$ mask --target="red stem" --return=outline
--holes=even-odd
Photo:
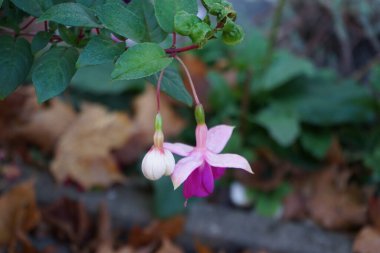
[[[24,30],[30,26],[36,19],[34,16],[33,18],[28,21],[20,30],[20,31]]]
[[[175,32],[173,32],[172,35],[173,40],[172,41],[172,47],[173,49],[176,48],[177,37]]]
[[[48,30],[48,21],[44,21],[44,28],[47,33]]]
[[[188,46],[180,48],[169,48],[165,50],[166,53],[171,54],[179,53],[188,51],[199,48],[199,46],[197,45],[192,45]]]

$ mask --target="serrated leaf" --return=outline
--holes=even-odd
[[[164,40],[167,34],[160,28],[154,15],[153,7],[149,0],[145,0],[133,1],[128,4],[125,3],[121,0],[109,0],[104,4],[95,8],[99,18],[105,27],[118,34],[138,42],[160,42]]]
[[[33,67],[32,80],[36,90],[38,101],[41,103],[59,94],[65,90],[69,84],[76,71],[75,64],[78,58],[79,54],[75,48],[63,47],[56,47],[51,49],[42,55],[36,62],[35,66]]]
[[[140,2],[141,17],[143,17],[143,21],[145,28],[145,35],[142,41],[147,42],[154,42],[158,43],[163,41],[167,36],[167,33],[163,30],[162,30],[157,21],[155,14],[154,8],[150,0],[142,0],[138,1]]]
[[[141,17],[139,17],[139,9],[136,8],[136,1],[132,1],[132,3],[127,5],[121,0],[108,0],[105,4],[101,5],[96,8],[97,15],[105,27],[118,34],[136,41],[140,41],[144,36],[144,25],[141,21]]]
[[[31,48],[33,53],[35,53],[41,50],[46,47],[50,40],[52,36],[52,33],[47,32],[43,31],[39,31],[34,37],[32,41]]]
[[[174,22],[174,18],[177,12],[181,11],[185,11],[191,14],[197,14],[198,10],[198,5],[196,0],[154,0],[154,6],[156,15],[158,22],[163,30],[170,33],[175,31]]]
[[[53,4],[54,4],[52,0],[11,0],[11,2],[17,6],[20,9],[32,15],[33,16],[38,17],[43,14],[43,12],[50,8]]]
[[[25,39],[21,38],[15,39],[9,36],[0,36],[0,99],[4,98],[10,94],[24,81],[28,74],[30,70],[33,60],[33,56],[31,52],[30,45]]]
[[[171,63],[173,59],[167,56],[164,50],[158,44],[152,43],[142,43],[134,46],[130,48],[125,52],[121,56],[116,63],[115,69],[112,74],[112,79],[122,80],[126,80],[142,78],[153,74],[167,67]]]
[[[277,106],[273,105],[273,106],[268,107],[259,112],[256,118],[257,123],[266,128],[273,139],[278,143],[283,146],[289,146],[295,141],[298,136],[300,132],[300,124],[299,119],[297,113],[293,110],[289,108]]]
[[[167,69],[166,67],[164,74],[161,84],[161,91],[165,92],[166,93],[170,96],[179,101],[184,103],[189,106],[193,105],[193,101],[191,96],[186,89],[182,79],[177,69],[173,67],[168,67]],[[158,72],[146,78],[149,82],[156,86],[160,75],[160,72]]]
[[[100,64],[112,62],[116,59],[115,58],[121,55],[125,49],[125,43],[115,43],[109,38],[100,35],[92,38],[82,52],[76,64],[78,68],[85,66],[95,65]]]
[[[68,26],[92,27],[100,27],[96,19],[91,10],[81,4],[77,3],[64,3],[58,4],[53,6],[40,16],[39,21],[51,21]]]

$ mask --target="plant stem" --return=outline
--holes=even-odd
[[[189,81],[192,91],[196,105],[200,105],[200,102],[198,98],[194,84],[189,71],[185,64],[178,56],[174,56],[174,57],[182,66],[185,71]]]
[[[171,48],[165,49],[165,52],[169,54],[174,54],[188,51],[199,48],[199,46],[197,45],[192,45],[188,46],[180,48]]]
[[[160,89],[162,80],[164,75],[165,69],[163,69],[160,74],[157,84],[156,96],[157,102],[157,111],[159,114],[160,110]]]
[[[36,19],[35,17],[32,18],[28,21],[30,22],[27,22],[24,26],[20,28],[20,31],[22,31],[29,27]]]
[[[175,32],[173,32],[172,35],[172,48],[175,49],[176,48],[177,36]]]

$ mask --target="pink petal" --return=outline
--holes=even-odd
[[[210,150],[215,153],[220,153],[226,145],[232,134],[234,127],[225,125],[219,125],[209,129],[209,130],[207,134],[207,148]]]
[[[205,197],[209,195],[213,192],[214,188],[214,181],[212,172],[210,167],[208,164],[204,164],[204,165],[198,168],[192,172],[192,173],[185,182],[184,187],[183,194],[186,199],[193,197]]]
[[[176,165],[174,169],[174,171],[171,177],[174,187],[174,189],[177,189],[189,176],[194,170],[201,166],[204,162],[204,161],[201,154],[199,153],[195,153],[188,157],[186,157],[180,160],[179,161]]]
[[[194,147],[185,144],[179,143],[164,143],[164,148],[178,155],[183,156],[189,156],[189,154],[193,151]]]
[[[245,158],[239,155],[235,154],[215,154],[207,151],[206,160],[211,166],[223,168],[235,168],[242,169],[248,172],[253,174],[253,172],[249,163]]]
[[[200,124],[202,125],[197,125],[196,130],[196,145],[198,148],[202,148],[206,147],[207,138],[208,130],[207,126],[204,124]]]

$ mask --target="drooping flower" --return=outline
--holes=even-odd
[[[163,147],[164,137],[162,130],[162,120],[160,114],[157,114],[156,118],[154,140],[154,144],[145,156],[142,162],[142,171],[145,177],[150,180],[157,180],[165,175],[171,175],[174,169],[175,164],[175,160],[172,153],[168,150]]]
[[[211,194],[214,189],[214,181],[222,176],[226,168],[235,168],[242,169],[250,173],[253,173],[249,162],[242,156],[235,154],[219,154],[224,148],[231,136],[233,131],[233,127],[225,125],[218,125],[208,130],[204,120],[204,114],[201,105],[198,105],[196,109],[197,126],[196,129],[196,146],[194,147],[180,143],[164,143],[164,147],[174,153],[184,157],[177,164],[171,177],[175,190],[184,182],[184,188],[183,193],[185,198],[196,197],[205,197]]]

